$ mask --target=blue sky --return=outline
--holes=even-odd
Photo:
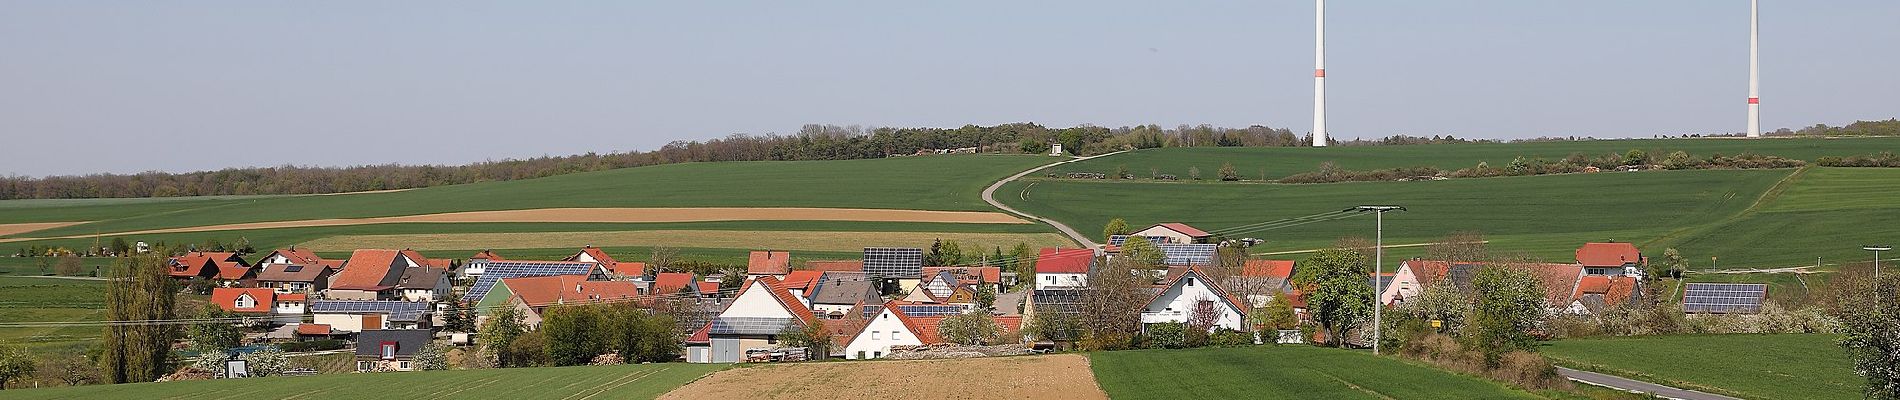
[[[807,123],[877,126],[953,126],[1029,121],[1051,126],[1160,124],[1265,125],[1310,130],[1312,1],[841,2],[396,2],[196,1],[148,2],[9,1],[0,4],[0,130],[7,139],[0,174],[32,175],[195,170],[240,166],[455,163],[515,157],[651,149],[673,140],[714,138],[736,133],[788,133]],[[1741,131],[1745,116],[1747,1],[1739,0],[1485,1],[1335,1],[1329,4],[1329,130],[1337,137],[1449,134],[1496,138],[1572,135],[1619,137]],[[1890,0],[1768,1],[1763,5],[1763,118],[1766,129],[1900,116],[1900,73],[1895,73],[1900,3]]]

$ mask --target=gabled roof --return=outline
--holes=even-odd
[[[647,265],[645,262],[618,262],[604,266],[613,274],[619,276],[635,277],[639,276],[643,276]]]
[[[408,290],[421,290],[426,289],[431,290],[436,289],[438,284],[445,282],[442,279],[446,273],[444,269],[413,267],[411,268],[405,268],[399,282],[396,286],[401,289]]]
[[[531,276],[574,275],[593,275],[599,265],[594,263],[547,261],[490,261],[484,273],[469,287],[462,300],[472,303],[479,303],[500,279]]]
[[[265,264],[257,274],[256,280],[271,282],[304,282],[308,283],[315,282],[332,268],[321,264]]]
[[[859,260],[824,260],[822,261],[807,261],[806,264],[811,270],[823,272],[835,271],[850,272],[863,272],[863,263]]]
[[[1628,276],[1615,276],[1585,275],[1580,278],[1576,289],[1572,296],[1573,301],[1594,295],[1604,305],[1620,305],[1631,301],[1639,282],[1637,278]],[[1599,309],[1591,309],[1592,312],[1601,310]]]
[[[1569,304],[1571,296],[1574,292],[1583,276],[1583,266],[1576,264],[1528,264],[1522,266],[1528,268],[1543,286],[1546,293],[1547,305],[1560,306]]]
[[[1250,259],[1245,262],[1240,276],[1254,278],[1274,278],[1283,280],[1290,279],[1296,262],[1292,260],[1260,260]]]
[[[270,312],[274,302],[274,291],[269,288],[221,288],[212,289],[210,301],[226,311],[241,313],[266,313]],[[238,308],[234,306],[236,300],[243,296],[249,296],[253,302],[253,306],[246,308]]]
[[[693,273],[679,272],[665,272],[656,274],[650,290],[650,294],[657,295],[670,294],[682,292],[690,290],[697,290],[697,286],[694,285],[695,277]]]
[[[276,297],[275,301],[282,302],[292,301],[297,302],[307,302],[308,298],[308,295],[303,293],[280,293],[275,295]]]
[[[242,267],[245,262],[234,253],[228,252],[208,252],[194,251],[180,256],[169,258],[168,275],[175,277],[185,277],[206,276],[204,269],[208,267],[216,269],[220,268],[220,263],[227,265],[234,263]],[[220,271],[212,271],[214,275]]]
[[[274,250],[270,253],[263,256],[266,259],[276,256],[282,256],[292,264],[316,264],[322,262],[322,258],[317,256],[314,252],[308,248],[298,248],[294,247]]]
[[[394,354],[400,358],[407,358],[412,356],[423,347],[433,341],[433,336],[430,330],[425,329],[403,330],[364,330],[358,334],[355,354],[360,357],[382,357],[381,346],[386,343],[395,345]]]
[[[841,272],[825,272],[807,295],[812,304],[845,305],[856,304],[875,297],[878,292],[878,280],[863,273]]]
[[[212,261],[216,269],[216,277],[221,280],[241,280],[253,277],[256,270],[246,266],[239,262],[233,261]]]
[[[751,275],[784,275],[789,272],[790,262],[789,251],[751,251],[748,258],[747,273]]]
[[[684,342],[689,344],[694,343],[710,343],[710,333],[713,323],[708,321],[704,326],[692,332]]]
[[[385,314],[395,321],[412,321],[420,319],[422,315],[432,311],[432,305],[426,302],[365,300],[315,300],[310,303],[310,312],[317,314]]]
[[[305,323],[297,325],[296,333],[300,335],[325,336],[331,335],[333,331],[331,326],[327,324],[318,324]]]
[[[400,281],[403,268],[407,267],[406,263],[396,261],[403,253],[397,250],[375,249],[363,249],[354,251],[342,270],[334,276],[330,287],[334,289],[357,290],[383,290],[393,287]]]
[[[698,292],[704,295],[716,296],[720,290],[719,287],[721,282],[714,282],[700,281],[696,283]]]
[[[788,290],[800,290],[807,295],[811,294],[813,286],[817,283],[823,272],[810,270],[800,270],[789,272],[782,281]]]
[[[637,286],[633,282],[623,281],[588,281],[587,275],[557,275],[553,276],[519,277],[504,279],[500,281],[522,302],[531,307],[539,307],[560,304],[581,304],[611,302],[631,300],[638,296]]]
[[[415,266],[431,268],[443,270],[449,270],[453,268],[454,260],[448,259],[430,259],[411,249],[405,249],[400,252],[403,256],[416,264]]]
[[[470,260],[482,259],[485,260],[506,260],[496,253],[490,250],[483,250],[469,257]]]
[[[576,261],[580,260],[582,255],[585,255],[604,265],[614,264],[618,261],[600,249],[590,245],[584,247],[574,255],[566,258],[562,261]]]
[[[963,280],[967,283],[988,283],[992,284],[1001,282],[1001,267],[993,266],[952,266],[950,267],[924,267],[921,272],[925,276],[929,276],[946,271]]]
[[[1626,264],[1645,264],[1646,262],[1637,247],[1630,243],[1614,242],[1607,243],[1587,243],[1576,251],[1576,261],[1586,267],[1606,268],[1622,267]]]
[[[1203,285],[1209,290],[1215,293],[1216,297],[1226,303],[1239,313],[1244,314],[1246,309],[1243,305],[1244,303],[1221,284],[1210,279],[1206,279],[1207,274],[1202,271],[1199,266],[1188,268],[1178,275],[1173,277],[1144,304],[1144,306],[1151,305],[1176,286],[1183,284],[1186,277],[1197,277],[1196,281],[1198,285]]]
[[[1208,237],[1212,234],[1182,223],[1161,223],[1150,227],[1160,227],[1178,232],[1191,237]]]
[[[736,293],[735,297],[744,295],[754,286],[762,287],[769,294],[787,311],[799,319],[800,323],[809,323],[818,319],[810,309],[803,304],[797,297],[791,294],[783,288],[782,284],[776,277],[765,276],[746,281]],[[737,301],[728,303],[726,307],[730,308]],[[725,314],[723,309],[720,314]]]
[[[1094,251],[1089,249],[1042,248],[1035,264],[1036,273],[1054,273],[1087,274],[1094,259]]]

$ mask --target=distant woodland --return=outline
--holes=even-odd
[[[1235,128],[1184,125],[1169,129],[1154,125],[1113,128],[1090,126],[1047,128],[1030,122],[988,126],[969,125],[957,128],[865,128],[857,126],[807,125],[795,134],[739,135],[703,141],[676,141],[655,150],[489,161],[457,166],[389,164],[339,167],[275,166],[178,173],[157,172],[43,177],[0,176],[0,199],[104,198],[282,194],[316,194],[414,188],[465,183],[527,179],[572,173],[684,162],[865,159],[916,155],[948,151],[999,153],[1045,153],[1058,142],[1068,154],[1087,155],[1131,148],[1183,147],[1289,147],[1310,145],[1311,137],[1296,135],[1287,129],[1258,126]],[[1783,129],[1775,135],[1900,136],[1900,120],[1856,122],[1843,127],[1815,126],[1796,131]],[[1448,136],[1418,137],[1401,135],[1369,140],[1333,141],[1337,146],[1480,142]],[[1541,138],[1532,140],[1576,140],[1589,138]]]

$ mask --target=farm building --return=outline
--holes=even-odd
[[[358,333],[355,351],[356,368],[358,372],[397,371],[413,371],[418,369],[414,362],[414,356],[434,339],[429,329],[393,329],[391,330],[368,330]]]
[[[816,321],[816,317],[799,300],[783,289],[778,279],[768,276],[745,282],[732,300],[712,321],[707,330],[710,356],[708,360],[715,363],[740,362],[747,349],[779,347],[778,335],[788,327],[799,326]]]

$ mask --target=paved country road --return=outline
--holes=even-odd
[[[995,191],[1005,184],[1027,175],[1053,166],[1123,153],[1124,150],[1087,157],[1074,158],[1044,165],[1024,171],[998,181],[984,189],[982,193],[982,199],[994,207],[1019,216],[1051,225],[1073,240],[1087,248],[1093,249],[1098,247],[1089,236],[1084,235],[1061,223],[1050,219],[1037,216],[1011,208],[995,200],[993,195]]]
[[[1609,375],[1558,367],[1559,374],[1572,380],[1588,384],[1626,391],[1645,393],[1664,398],[1687,400],[1739,400],[1737,398],[1671,387]]]

